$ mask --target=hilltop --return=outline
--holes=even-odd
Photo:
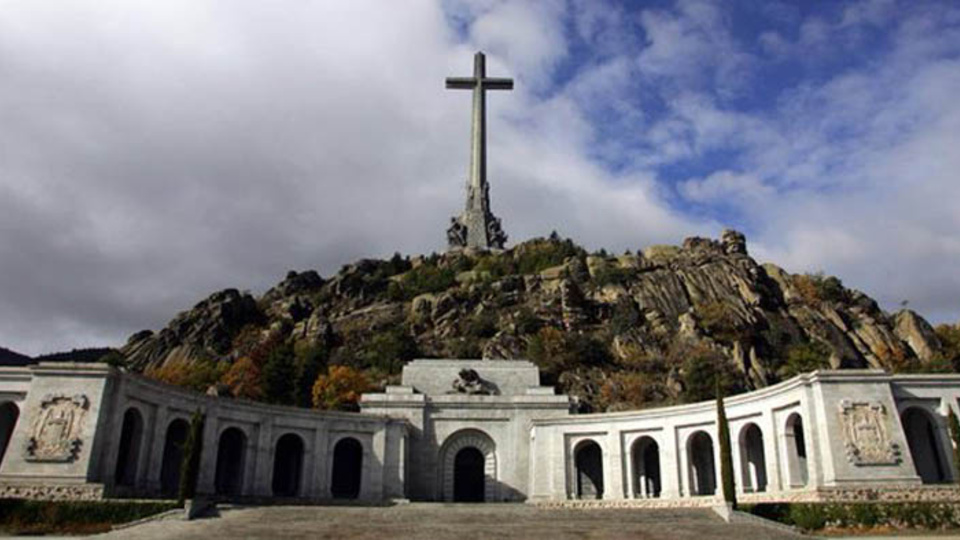
[[[220,380],[219,391],[266,400],[308,405],[313,379],[332,365],[351,367],[381,385],[396,381],[403,362],[415,357],[527,358],[539,364],[545,381],[578,398],[582,410],[618,410],[711,397],[718,375],[728,393],[763,387],[805,370],[820,368],[880,368],[896,371],[951,371],[951,357],[931,325],[912,310],[885,313],[867,294],[844,287],[839,278],[790,273],[772,264],[759,264],[749,255],[743,234],[726,230],[720,239],[687,238],[681,246],[650,246],[641,252],[618,255],[588,252],[571,241],[556,237],[534,239],[503,251],[458,251],[440,255],[362,260],[344,267],[327,279],[315,271],[289,272],[285,279],[259,297],[234,289],[220,290],[174,318],[164,330],[135,333],[120,351],[127,368],[201,389]]]

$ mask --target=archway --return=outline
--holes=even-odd
[[[438,495],[440,499],[447,502],[461,500],[467,502],[498,501],[500,495],[497,480],[496,448],[493,439],[484,432],[474,429],[465,429],[448,436],[440,450]]]
[[[143,421],[140,413],[136,408],[130,407],[124,414],[122,424],[114,478],[116,485],[131,487],[136,486],[139,459],[143,430]]]
[[[184,419],[175,419],[168,426],[165,437],[164,447],[161,470],[161,490],[163,495],[172,496],[177,495],[179,488],[181,466],[183,458],[184,446],[189,430],[189,425]]]
[[[217,495],[237,496],[242,494],[245,453],[246,442],[247,438],[243,431],[234,426],[223,431],[219,439],[217,455],[215,482],[215,490]]]
[[[334,449],[333,466],[333,471],[331,483],[331,493],[334,498],[347,499],[356,499],[360,496],[362,481],[363,453],[363,446],[356,438],[346,437],[338,441]]]
[[[759,427],[753,423],[749,423],[740,431],[739,442],[742,484],[744,492],[766,492],[767,482],[763,435]]]
[[[787,471],[789,475],[789,487],[801,487],[806,485],[808,481],[807,456],[805,441],[805,436],[802,418],[799,413],[793,413],[787,418],[785,431],[786,441],[787,460],[788,464]]]
[[[710,436],[702,431],[698,431],[689,438],[687,446],[689,464],[690,484],[690,491],[692,495],[714,495],[716,490],[716,477],[713,442]]]
[[[602,456],[602,450],[596,442],[589,440],[581,443],[577,447],[575,451],[576,485],[577,499],[603,499],[604,487]]]
[[[640,437],[632,446],[632,458],[634,473],[634,485],[633,490],[635,498],[655,498],[660,496],[661,486],[659,448],[657,443],[652,437]]]
[[[458,451],[454,460],[454,502],[483,502],[485,498],[485,482],[484,465],[485,459],[483,453],[475,447],[466,447]]]
[[[2,463],[4,457],[14,430],[18,421],[20,412],[18,406],[12,402],[7,402],[0,405],[0,463]]]
[[[298,435],[289,433],[282,436],[277,442],[275,450],[272,485],[273,495],[287,497],[295,497],[299,495],[302,466],[304,454],[304,443]]]
[[[948,467],[942,451],[943,447],[939,433],[939,428],[934,418],[926,411],[918,407],[912,407],[905,410],[901,416],[901,420],[915,468],[923,483],[941,483],[949,481]]]

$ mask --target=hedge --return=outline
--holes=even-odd
[[[960,527],[960,504],[936,502],[914,502],[907,503],[768,503],[753,505],[742,505],[741,509],[758,516],[796,526],[804,530],[813,531],[827,527],[848,528],[870,528],[880,526],[888,526],[897,528],[939,529]]]
[[[96,532],[109,530],[111,525],[130,522],[180,507],[171,502],[87,501],[82,502],[62,501],[39,501],[16,499],[0,499],[0,530],[16,533],[79,532]]]

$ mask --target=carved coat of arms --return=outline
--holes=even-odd
[[[82,443],[81,434],[82,424],[89,406],[89,401],[85,395],[69,396],[58,394],[46,396],[41,402],[41,408],[33,427],[32,434],[27,443],[25,458],[30,461],[67,462],[74,460]]]
[[[897,465],[900,461],[900,449],[896,443],[891,442],[889,434],[886,408],[880,403],[854,402],[848,400],[842,400],[839,405],[839,412],[842,425],[845,447],[848,460],[855,465]]]

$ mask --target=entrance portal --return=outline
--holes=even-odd
[[[454,465],[454,502],[483,502],[485,498],[485,476],[484,472],[485,458],[482,452],[474,447],[468,447],[460,450],[456,455]]]

